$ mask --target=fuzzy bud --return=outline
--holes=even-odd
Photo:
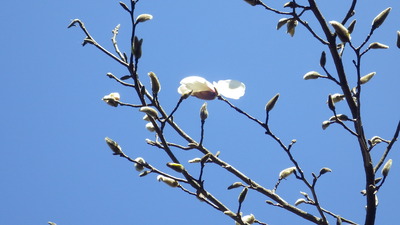
[[[182,173],[180,172],[184,171],[184,166],[180,164],[176,163],[167,163],[166,165],[170,168],[179,173]]]
[[[259,4],[260,4],[259,0],[244,0],[244,1],[253,6],[255,6]]]
[[[287,18],[283,18],[279,20],[277,26],[277,30],[278,30],[290,20]]]
[[[232,184],[227,188],[228,190],[236,188],[243,186],[244,185],[240,182],[236,182]]]
[[[248,215],[244,216],[240,219],[246,224],[253,224],[255,222],[255,218],[253,214]],[[237,225],[238,225],[240,224],[236,222]]]
[[[149,116],[153,118],[157,118],[158,116],[158,112],[153,108],[146,106],[144,106],[140,108],[139,111],[142,112],[146,113]]]
[[[340,102],[341,101],[345,99],[345,95],[344,94],[336,93],[337,94],[332,94],[331,97],[334,103]]]
[[[384,178],[385,177],[388,175],[388,174],[392,165],[392,159],[389,159],[384,166],[381,172]]]
[[[136,24],[147,21],[147,20],[151,20],[153,17],[152,15],[148,14],[143,14],[139,15],[136,19]]]
[[[370,44],[369,47],[371,49],[388,49],[389,47],[389,46],[382,44],[378,42],[374,42]]]
[[[360,84],[364,84],[368,82],[376,73],[377,72],[372,72],[360,78]]]
[[[205,102],[202,106],[200,110],[200,118],[203,122],[204,121],[206,120],[208,116],[207,103]]]
[[[390,6],[389,8],[388,8],[384,10],[379,14],[375,17],[372,23],[372,29],[376,29],[381,26],[390,12],[391,8]]]
[[[296,205],[294,206],[296,206],[300,204],[304,203],[307,201],[303,198],[299,198],[299,200],[298,198],[294,204]]]
[[[320,61],[320,65],[321,67],[325,67],[326,61],[326,54],[324,50],[321,54]]]
[[[148,75],[150,77],[152,89],[153,95],[155,96],[160,92],[161,88],[161,86],[158,78],[155,73],[151,72],[149,72]]]
[[[106,136],[105,140],[107,144],[114,153],[112,154],[115,155],[119,155],[123,154],[121,147],[118,144],[118,143],[111,139],[107,137]]]
[[[291,35],[293,37],[295,33],[295,29],[298,24],[298,21],[294,19],[289,19],[287,23],[287,33]]]
[[[329,168],[325,167],[320,170],[320,175],[319,173],[320,176],[328,172],[332,172],[333,171]]]
[[[267,103],[265,108],[267,112],[271,111],[274,107],[280,95],[278,94],[280,93],[277,94],[272,98],[267,102],[269,103]]]
[[[353,32],[356,22],[355,18],[350,24],[347,29],[350,34]]]
[[[134,39],[134,43],[132,43],[132,52],[136,59],[140,59],[142,55],[142,47],[143,39],[141,39],[139,40],[135,35]]]
[[[345,43],[345,42],[349,42],[351,39],[351,37],[349,31],[340,23],[336,21],[330,21],[329,23],[332,25],[335,30],[336,33],[340,40]]]
[[[140,172],[144,170],[144,164],[146,164],[145,160],[141,157],[136,158],[134,161],[136,161],[136,163],[134,165],[134,166],[136,170],[136,171]]]
[[[150,122],[148,122],[145,126],[147,130],[151,132],[155,132],[155,129],[154,125]]]
[[[322,125],[322,129],[324,130],[329,127],[329,125],[333,122],[329,121],[323,121]]]
[[[279,179],[281,180],[286,178],[294,172],[296,171],[296,167],[289,167],[291,168],[287,168],[283,170],[279,173]]]
[[[328,98],[328,105],[330,109],[330,110],[335,111],[335,104],[332,98],[332,95],[329,95]]]
[[[120,99],[120,94],[116,92],[112,92],[114,93],[110,93],[110,94],[103,97],[102,100],[108,104],[109,105],[115,107],[117,107],[119,103],[117,101],[121,100]]]
[[[245,200],[248,190],[248,189],[246,186],[242,191],[239,196],[238,201],[240,204]]]
[[[338,114],[335,116],[333,116],[329,118],[329,121],[333,122],[337,121],[335,120],[338,119],[342,121],[348,121],[350,120],[347,115],[343,114]]]
[[[397,31],[397,47],[400,48],[400,31]]]
[[[160,181],[162,181],[171,187],[176,187],[180,184],[177,181],[171,178],[163,176],[164,175],[159,175],[158,177],[157,175],[157,180]]]
[[[195,158],[188,161],[190,163],[197,163],[201,162],[201,158]]]
[[[318,72],[314,71],[309,71],[311,72],[306,73],[303,78],[304,80],[315,79],[319,79],[317,78],[322,77]]]

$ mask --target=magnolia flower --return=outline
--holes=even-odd
[[[197,76],[190,76],[181,80],[181,85],[178,89],[178,93],[182,95],[191,92],[191,95],[204,100],[212,100],[216,98],[220,94],[228,98],[234,99],[238,99],[244,95],[245,91],[245,86],[242,82],[234,80],[221,80],[212,84],[204,78]]]

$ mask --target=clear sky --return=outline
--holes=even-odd
[[[113,108],[100,101],[102,97],[112,92],[120,92],[122,101],[134,104],[139,103],[132,90],[121,86],[106,76],[108,71],[120,77],[127,74],[126,70],[92,46],[81,46],[85,34],[78,28],[66,29],[72,19],[80,18],[96,40],[112,52],[111,31],[117,24],[121,24],[118,40],[120,49],[129,53],[129,16],[116,1],[73,0],[65,1],[23,1],[5,1],[0,9],[1,74],[0,78],[2,99],[0,135],[1,139],[0,176],[0,225],[47,224],[48,220],[61,225],[76,225],[189,224],[193,225],[214,224],[235,224],[231,219],[194,198],[155,180],[157,176],[151,175],[141,178],[128,161],[112,155],[104,140],[107,135],[119,143],[126,154],[133,158],[141,156],[157,168],[170,172],[165,163],[169,161],[166,155],[145,143],[145,138],[154,139],[154,134],[147,131],[141,113],[136,109],[124,107]],[[169,0],[140,0],[136,12],[153,14],[154,18],[138,27],[138,36],[144,39],[142,58],[139,65],[139,73],[148,86],[147,73],[152,70],[158,75],[162,86],[160,101],[170,112],[179,98],[177,91],[181,78],[191,75],[200,75],[211,81],[234,79],[242,81],[247,87],[245,97],[231,102],[262,121],[265,117],[264,106],[271,97],[280,92],[280,99],[271,114],[271,130],[287,144],[293,139],[298,139],[293,149],[296,158],[308,176],[326,166],[334,170],[320,179],[317,187],[323,207],[354,221],[363,223],[365,200],[359,192],[365,188],[360,155],[355,139],[338,126],[333,125],[323,132],[320,124],[332,115],[325,102],[329,94],[340,92],[337,86],[326,80],[303,81],[302,76],[311,69],[324,73],[319,66],[319,57],[324,48],[300,25],[294,37],[290,37],[283,29],[276,31],[277,21],[283,17],[249,5],[241,0],[197,1]],[[375,16],[389,5],[393,8],[387,20],[371,39],[390,46],[388,50],[375,50],[365,55],[362,70],[364,74],[376,71],[376,75],[364,88],[362,107],[367,138],[377,135],[387,139],[392,139],[399,116],[400,51],[396,46],[396,33],[400,28],[400,3],[396,1],[360,1],[356,14],[357,23],[352,39],[356,46],[364,39]],[[267,188],[273,188],[282,169],[293,166],[278,145],[265,135],[263,129],[219,101],[208,101],[209,117],[206,124],[204,145],[213,152],[221,151],[221,158]],[[398,219],[400,168],[399,146],[398,142],[389,156],[394,161],[389,177],[378,194],[379,200],[377,224],[394,225]],[[245,214],[253,213],[258,219],[272,225],[307,224],[290,213],[265,204],[266,197],[250,190],[242,209]],[[227,191],[226,187],[238,180],[214,165],[205,168],[205,186],[231,209],[236,211],[239,189]],[[204,101],[190,97],[178,110],[175,119],[197,141],[200,136],[199,110]],[[278,188],[278,193],[292,204],[301,196],[299,191],[309,191],[296,179],[290,177]],[[319,1],[328,21],[342,19],[349,1]],[[201,155],[196,152],[175,151],[193,175],[198,173],[198,165],[186,164],[187,160]],[[355,71],[351,61],[355,55],[347,48],[344,56],[351,86],[355,81]],[[185,145],[182,139],[170,133],[169,141]],[[349,114],[344,102],[337,104],[339,112]],[[382,145],[374,149],[375,162],[384,149]],[[334,74],[332,61],[328,56],[327,67]],[[299,205],[302,209],[316,213],[309,205]],[[285,2],[265,1],[279,7]],[[306,14],[305,18],[314,27],[315,21]]]

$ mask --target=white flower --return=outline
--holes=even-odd
[[[244,95],[245,91],[245,86],[242,82],[234,80],[221,80],[212,84],[204,78],[197,76],[190,76],[181,80],[181,85],[178,89],[178,93],[183,94],[191,92],[191,95],[204,100],[212,100],[216,98],[220,94],[228,98],[234,99],[238,99]]]

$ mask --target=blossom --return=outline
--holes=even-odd
[[[182,95],[191,92],[191,95],[204,100],[212,100],[216,98],[220,94],[228,98],[234,99],[238,99],[244,95],[245,91],[245,86],[242,82],[235,80],[221,80],[217,82],[213,82],[213,84],[202,77],[196,76],[190,76],[181,80],[181,85],[178,89],[178,93]]]

